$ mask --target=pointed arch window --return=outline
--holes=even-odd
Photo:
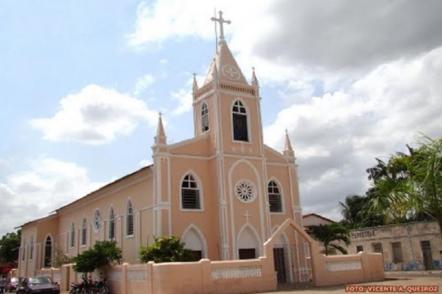
[[[93,225],[94,223],[94,228],[95,232],[98,232],[100,228],[101,224],[101,217],[99,209],[96,209],[94,215],[94,220]]]
[[[84,219],[82,221],[81,239],[81,245],[86,245],[87,237],[87,221],[88,220]]]
[[[44,267],[51,267],[52,261],[52,240],[50,236],[47,236],[46,241],[45,239],[44,257]]]
[[[28,258],[33,259],[34,244],[34,240],[33,236],[31,236],[30,243],[30,257]]]
[[[201,107],[201,124],[202,132],[205,132],[209,130],[209,116],[208,107],[206,103],[203,103]]]
[[[110,209],[109,218],[109,227],[108,236],[109,240],[114,240],[115,238],[115,214],[113,208]]]
[[[75,245],[75,224],[73,223],[71,224],[70,235],[70,247],[74,247]]]
[[[275,181],[270,181],[268,185],[268,196],[269,200],[270,212],[282,212],[282,200],[279,186],[278,185]]]
[[[24,261],[25,260],[26,250],[26,244],[27,243],[23,242],[23,245],[21,249],[22,249],[22,260]]]
[[[192,174],[187,174],[184,178],[181,184],[181,200],[182,208],[185,209],[201,209],[200,196],[200,191],[198,187],[198,183],[197,182]]]
[[[134,213],[133,206],[130,200],[129,200],[127,205],[126,224],[126,236],[133,236],[134,234]]]
[[[249,141],[248,132],[247,117],[247,113],[246,109],[242,103],[241,101],[237,100],[234,104],[232,110],[233,133],[233,137],[235,141],[243,141],[247,142]]]

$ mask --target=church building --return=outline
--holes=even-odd
[[[219,18],[213,18],[219,23],[220,31],[215,57],[211,63],[204,83],[199,86],[195,78],[193,82],[193,103],[194,137],[174,144],[168,144],[167,133],[160,114],[152,151],[153,163],[106,185],[58,209],[48,216],[28,222],[22,226],[22,237],[19,258],[18,276],[31,276],[40,268],[51,267],[57,258],[64,255],[72,257],[91,247],[97,240],[115,240],[123,253],[123,261],[130,263],[139,263],[138,251],[141,247],[152,243],[157,236],[178,236],[198,259],[223,260],[256,258],[262,255],[262,245],[279,225],[289,218],[301,226],[302,219],[294,152],[288,134],[285,134],[285,145],[276,150],[264,144],[260,90],[258,80],[253,69],[250,81],[246,79],[232,54],[224,37],[223,28],[224,21],[221,13]],[[294,280],[293,270],[300,266],[296,261],[297,250],[283,244],[294,244],[295,235],[285,234],[275,247],[281,247],[275,253],[285,260],[283,279]]]

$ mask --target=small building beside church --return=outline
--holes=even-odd
[[[356,254],[360,252],[368,252],[381,253],[383,256],[385,271],[410,270],[423,270],[442,269],[442,236],[437,222],[414,222],[412,223],[395,224],[373,227],[369,227],[350,230],[350,239],[351,243],[347,246],[341,241],[339,245],[346,247],[349,254]],[[334,223],[334,221],[315,213],[303,214],[303,223],[305,230],[312,226],[325,225]]]
[[[423,270],[442,269],[442,239],[440,230],[437,222],[412,222],[414,223],[395,224],[351,230],[351,243],[348,247],[348,251],[355,254],[362,251],[371,252],[377,252],[383,254],[385,270]]]

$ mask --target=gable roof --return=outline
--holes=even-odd
[[[105,189],[115,185],[119,183],[124,180],[134,176],[144,171],[153,167],[153,163],[149,165],[141,168],[135,171],[115,180],[91,192],[55,210],[56,214],[57,213],[62,210],[91,196]]]
[[[310,214],[306,214],[302,216],[303,219],[309,217],[316,217],[332,223],[336,223],[336,222],[330,219],[315,213],[308,213]]]
[[[90,197],[99,192],[105,189],[113,186],[119,183],[124,180],[136,175],[144,171],[153,167],[153,164],[146,166],[139,169],[133,172],[123,176],[87,194],[69,203],[58,208],[54,211],[53,211],[47,216],[46,216],[29,221],[17,227],[18,228],[20,228],[55,216],[62,210],[71,206],[85,199]]]

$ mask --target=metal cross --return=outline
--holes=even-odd
[[[223,14],[222,11],[219,11],[219,18],[213,17],[210,19],[213,20],[211,21],[218,22],[220,26],[220,40],[224,40],[224,34],[223,25],[224,23],[231,24],[231,22],[232,21],[223,19],[222,14]]]
[[[249,219],[251,216],[249,213],[248,209],[244,215],[243,215],[246,219],[246,223],[249,223]]]

